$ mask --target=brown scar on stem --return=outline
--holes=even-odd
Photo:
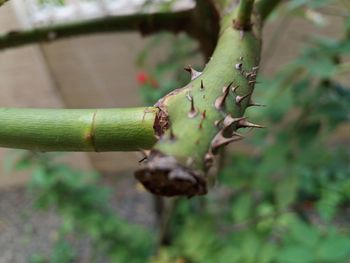
[[[95,122],[98,109],[97,111],[97,109],[93,112],[91,124],[89,131],[88,131],[85,136],[85,140],[90,144],[95,152],[98,152],[98,150],[95,143]]]
[[[199,125],[199,129],[202,129],[203,128],[203,124],[204,120],[206,117],[206,110],[204,110],[201,115],[201,120]]]
[[[147,189],[151,192],[157,195],[170,196],[183,195],[190,196],[207,194],[207,181],[204,174],[201,172],[180,164],[174,157],[166,155],[159,151],[155,150],[152,150],[148,158],[142,168],[135,172],[135,176],[144,186]]]

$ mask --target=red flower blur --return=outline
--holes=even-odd
[[[137,74],[137,78],[136,79],[138,84],[140,85],[144,85],[149,84],[154,88],[158,88],[158,84],[157,81],[146,72],[144,71],[142,71]]]

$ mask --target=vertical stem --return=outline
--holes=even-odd
[[[240,0],[237,10],[237,14],[234,25],[236,29],[245,30],[250,30],[251,28],[251,16],[254,4],[254,0]]]

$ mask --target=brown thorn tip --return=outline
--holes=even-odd
[[[228,145],[229,143],[243,139],[243,137],[241,136],[236,136],[234,133],[232,137],[228,138],[224,137],[222,133],[223,133],[223,130],[222,130],[220,131],[219,131],[212,141],[211,146],[212,151],[215,152],[216,152],[216,150],[222,146]]]
[[[233,83],[232,81],[229,85],[224,87],[223,90],[223,95],[218,97],[215,101],[214,106],[215,104],[215,108],[219,110],[224,106],[225,102],[230,90],[230,86],[231,87]]]
[[[247,94],[243,96],[241,96],[237,95],[235,101],[236,99],[236,103],[239,107],[240,106],[243,100],[249,96],[250,96],[250,93]]]
[[[200,89],[202,92],[204,89],[204,87],[203,80],[201,80],[201,84]]]
[[[259,125],[249,122],[245,119],[243,119],[239,121],[238,124],[238,128],[266,128],[263,126]]]
[[[230,115],[228,115],[224,118],[223,122],[223,126],[226,127],[227,127],[231,125],[236,122],[238,122],[245,119],[245,117],[234,118]]]
[[[238,85],[231,88],[231,89],[233,93],[237,92],[235,91],[240,87]]]
[[[194,118],[197,114],[197,112],[194,105],[194,100],[191,94],[190,96],[190,93],[187,93],[186,96],[188,100],[189,100],[191,104],[190,111],[188,113],[188,117],[190,118]]]
[[[191,80],[193,80],[198,77],[203,73],[198,71],[197,71],[194,69],[189,65],[190,66],[185,67],[184,70],[188,71],[191,75]]]

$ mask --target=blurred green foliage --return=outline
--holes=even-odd
[[[52,161],[50,155],[24,154],[16,164],[17,169],[27,169],[29,165],[34,168],[30,190],[36,201],[36,207],[42,209],[54,207],[63,220],[59,236],[50,258],[33,255],[32,262],[75,262],[77,253],[69,243],[69,235],[91,238],[95,253],[104,255],[112,262],[195,263],[229,262],[256,263],[345,263],[350,261],[350,152],[349,141],[339,141],[336,135],[339,129],[350,121],[350,89],[339,81],[339,76],[350,71],[344,71],[344,59],[350,52],[350,24],[350,18],[344,18],[344,38],[332,39],[324,37],[311,37],[307,45],[296,59],[287,65],[271,79],[261,77],[254,96],[268,106],[248,110],[247,114],[252,119],[264,123],[267,129],[246,133],[245,147],[250,151],[235,151],[228,157],[227,164],[220,172],[217,184],[206,197],[187,199],[174,199],[175,205],[167,230],[171,238],[170,244],[156,248],[156,241],[152,232],[130,224],[116,216],[108,205],[108,190],[98,185],[98,175],[84,173]],[[181,69],[189,57],[193,60],[198,53],[197,45],[184,36],[159,35],[154,37],[138,56],[137,63],[142,69],[141,75],[137,76],[141,94],[146,104],[154,104],[157,99],[175,88],[181,87],[189,78]],[[292,0],[288,5],[293,11],[323,6],[332,1],[302,1]],[[154,57],[152,52],[159,52],[160,43],[166,42],[165,59],[153,65],[148,62]]]

